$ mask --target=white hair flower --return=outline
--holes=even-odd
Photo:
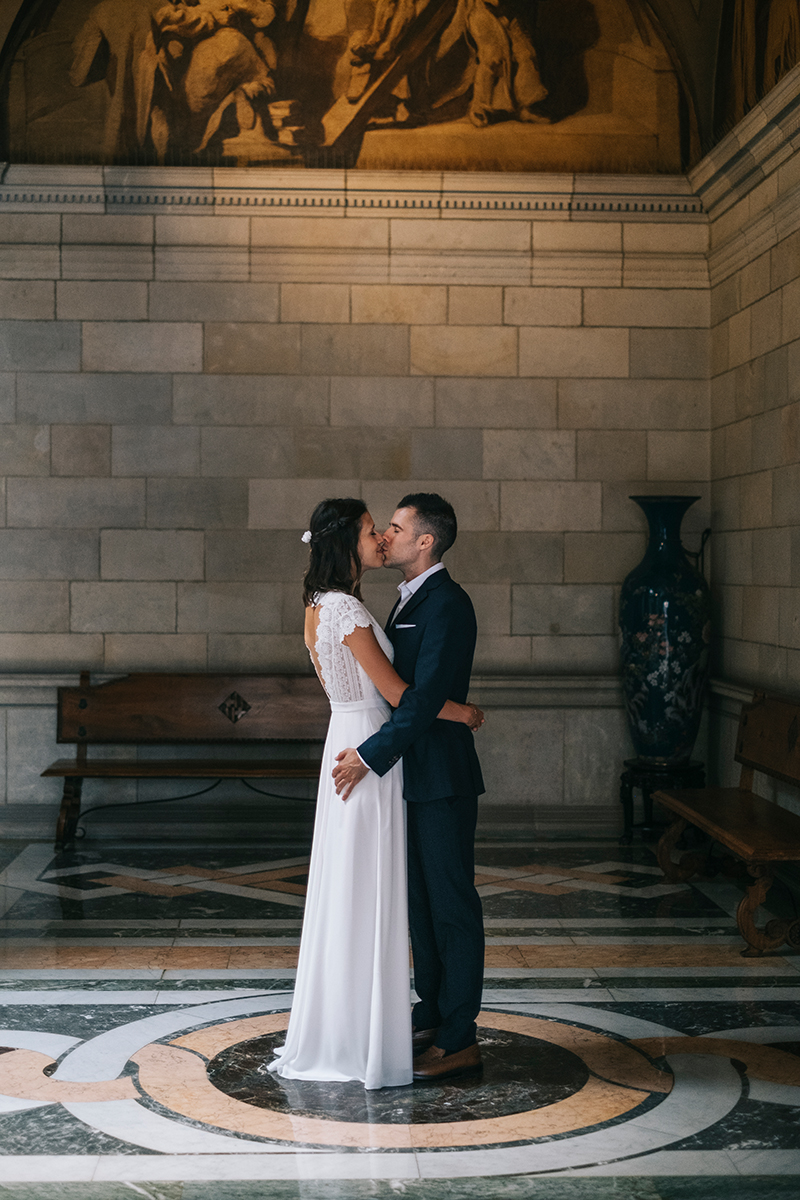
[[[302,534],[301,541],[306,544],[310,543],[312,539],[312,534],[310,530],[307,530]]]

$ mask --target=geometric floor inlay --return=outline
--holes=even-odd
[[[24,1181],[86,1181],[86,1197],[107,1200],[101,1181],[123,1180],[130,1193],[182,1200],[177,1180],[216,1181],[352,1181],[352,1197],[413,1191],[414,1200],[436,1200],[435,1181],[494,1177],[488,1197],[546,1195],[518,1187],[553,1178],[648,1176],[644,1196],[660,1197],[657,1180],[674,1176],[726,1177],[731,1200],[752,1200],[736,1181],[800,1175],[800,957],[791,951],[745,960],[734,916],[740,893],[730,880],[668,885],[646,846],[584,843],[479,846],[478,880],[488,937],[483,1007],[479,1022],[484,1074],[434,1085],[367,1092],[360,1085],[284,1081],[264,1069],[288,1024],[307,873],[307,846],[257,854],[250,850],[92,848],[56,858],[45,844],[0,848],[0,898],[5,936],[0,955],[0,1180],[23,1188]],[[259,1184],[236,1197],[271,1195]]]

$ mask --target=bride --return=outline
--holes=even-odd
[[[304,580],[305,638],[315,669],[331,703],[331,717],[322,761],[305,912],[294,997],[286,1041],[267,1069],[289,1079],[328,1081],[361,1080],[367,1089],[407,1085],[413,1080],[407,912],[406,854],[402,762],[381,778],[370,771],[345,802],[337,796],[332,777],[337,751],[361,743],[384,723],[408,686],[392,668],[393,647],[360,598],[361,573],[383,566],[382,542],[364,502],[356,499],[332,499],[318,504],[303,540],[310,542],[310,563]],[[473,706],[447,701],[438,717],[478,727],[483,714]]]

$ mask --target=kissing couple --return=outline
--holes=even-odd
[[[304,582],[305,641],[332,710],[323,756],[296,984],[286,1042],[267,1069],[289,1079],[362,1082],[368,1090],[446,1078],[482,1068],[475,1023],[482,995],[484,944],[481,904],[474,885],[474,842],[478,795],[485,791],[472,734],[485,720],[477,706],[466,704],[477,631],[471,598],[451,578],[440,559],[455,541],[458,526],[452,506],[437,494],[417,493],[403,497],[384,535],[379,534],[362,500],[333,498],[317,505],[304,538],[311,550]],[[361,601],[362,573],[385,566],[401,569],[400,596],[383,631]],[[408,943],[409,925],[418,1001],[411,1012]]]

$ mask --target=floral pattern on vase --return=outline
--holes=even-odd
[[[621,660],[623,690],[630,731],[637,756],[644,761],[674,765],[689,762],[700,724],[708,671],[710,632],[710,596],[707,581],[689,559],[680,539],[680,525],[685,512],[699,496],[631,496],[647,516],[651,536],[643,559],[624,580],[620,600]]]

